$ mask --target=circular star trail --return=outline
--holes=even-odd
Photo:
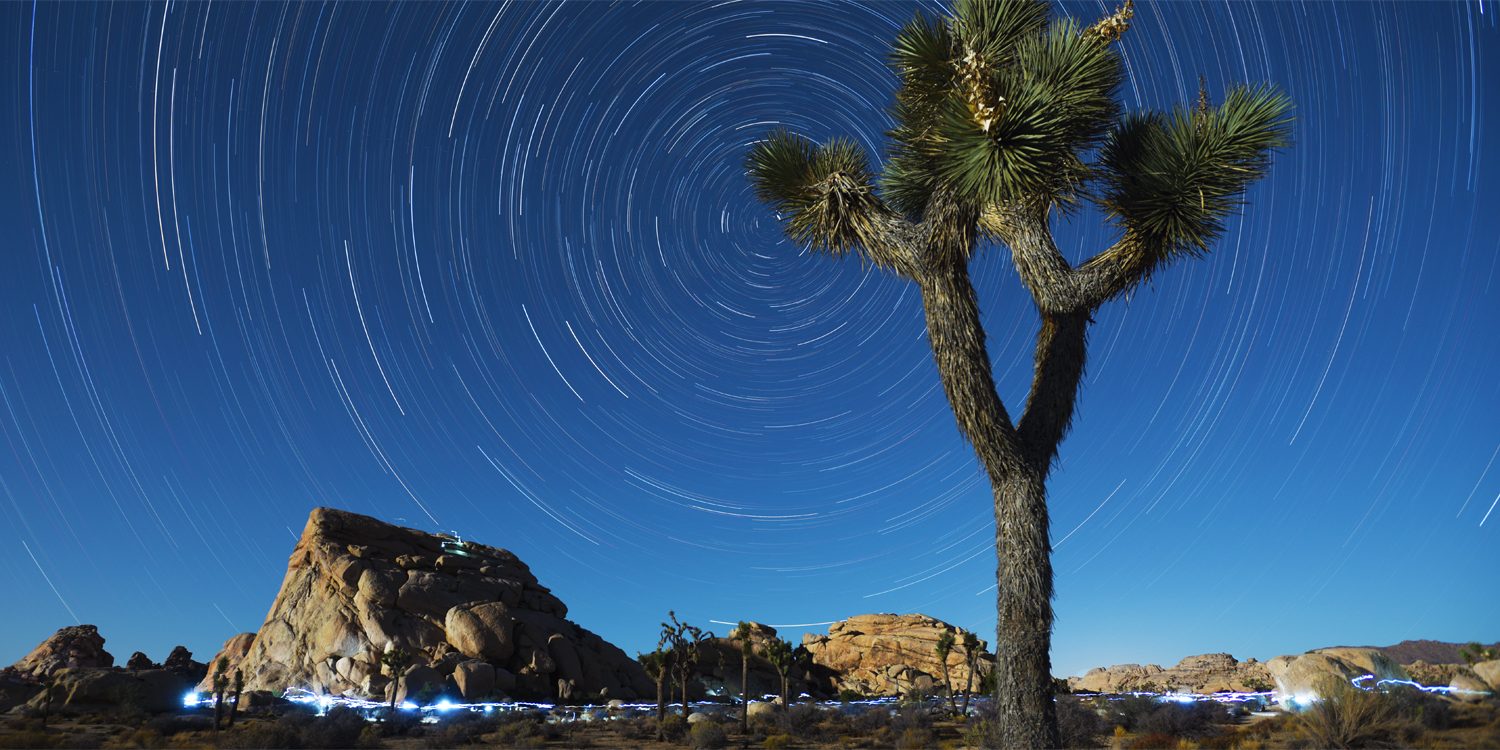
[[[648,648],[668,608],[695,622],[821,623],[868,611],[921,611],[983,631],[993,627],[993,528],[988,487],[955,428],[930,360],[916,291],[900,280],[791,245],[743,176],[746,149],[775,126],[821,139],[847,134],[879,157],[895,80],[885,63],[889,41],[917,7],[893,3],[505,3],[8,4],[0,8],[5,57],[0,300],[0,582],[19,610],[0,629],[0,644],[15,655],[69,621],[97,622],[115,650],[212,649],[231,633],[258,628],[307,511],[328,504],[514,549],[571,607],[573,618],[629,650]],[[1100,315],[1078,416],[1050,489],[1058,581],[1057,672],[1221,650],[1260,657],[1340,642],[1481,638],[1500,612],[1483,591],[1498,557],[1500,285],[1500,147],[1496,10],[1493,6],[1286,3],[1144,5],[1124,40],[1126,108],[1165,108],[1240,81],[1275,83],[1297,103],[1294,139],[1207,258],[1179,263]],[[984,251],[974,268],[1002,397],[1015,409],[1025,397],[1036,314],[1002,252]],[[1059,242],[1076,262],[1111,241],[1101,217],[1087,212],[1059,221]],[[1111,9],[1092,2],[1058,8],[1087,22]]]

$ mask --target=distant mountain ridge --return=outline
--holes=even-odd
[[[1365,646],[1357,648],[1371,648],[1379,651],[1398,663],[1405,665],[1419,660],[1432,664],[1463,664],[1465,660],[1459,651],[1469,643],[1455,643],[1421,639],[1423,640],[1405,640],[1392,646]],[[1500,642],[1480,645],[1488,648],[1500,649]]]

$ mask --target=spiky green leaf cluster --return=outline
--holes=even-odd
[[[919,217],[929,194],[940,187],[949,187],[969,201],[980,205],[1034,197],[1062,199],[1088,176],[1078,154],[1097,144],[1117,114],[1114,93],[1123,75],[1115,49],[1066,18],[1049,24],[1047,4],[1033,0],[975,1],[960,2],[946,25],[917,17],[897,36],[892,61],[902,79],[893,114],[896,120],[890,164],[881,182],[884,196],[902,213]]]
[[[787,235],[796,242],[841,255],[861,243],[861,238],[870,236],[869,221],[879,212],[879,203],[871,186],[871,176],[865,152],[851,140],[839,138],[817,147],[806,139],[784,131],[776,131],[752,148],[748,158],[747,168],[759,198],[772,206],[787,219]]]
[[[1126,116],[1101,148],[1099,169],[1102,182],[1098,203],[1114,215],[1124,229],[1171,253],[1202,251],[1222,232],[1224,219],[1240,204],[1246,186],[1266,173],[1270,152],[1288,142],[1290,100],[1267,87],[1237,87],[1228,93],[1222,105],[1195,111],[1180,107],[1169,115],[1153,113]]]

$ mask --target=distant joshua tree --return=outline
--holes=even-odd
[[[223,713],[224,696],[228,683],[228,679],[226,675],[227,659],[222,657],[215,662],[212,675],[212,687],[214,698],[214,708],[213,727],[215,731],[219,731]]]
[[[681,692],[684,720],[691,712],[689,697],[689,690],[701,656],[701,644],[706,640],[713,638],[713,633],[678,620],[675,615],[675,611],[669,611],[669,622],[662,622],[662,634],[671,644],[672,666],[677,675]]]
[[[394,717],[396,711],[397,701],[404,670],[413,662],[413,655],[407,649],[396,647],[390,647],[380,656],[380,663],[391,672],[390,698],[388,715]]]
[[[783,130],[771,133],[752,148],[746,164],[758,197],[774,208],[794,243],[838,257],[853,252],[865,263],[913,281],[920,290],[934,362],[960,431],[971,443],[993,489],[998,566],[996,668],[999,744],[1006,747],[1050,747],[1058,745],[1050,672],[1053,583],[1045,486],[1060,443],[1070,427],[1085,363],[1087,331],[1096,311],[1180,258],[1200,256],[1220,235],[1248,185],[1266,173],[1271,152],[1288,141],[1290,102],[1268,87],[1234,87],[1216,107],[1202,91],[1196,106],[1123,115],[1117,95],[1125,73],[1114,42],[1126,32],[1134,10],[1130,2],[1087,28],[1068,18],[1054,19],[1045,0],[957,0],[950,16],[934,20],[919,14],[898,33],[890,55],[898,79],[888,157],[878,179],[855,141],[837,138],[820,146]],[[1014,422],[996,391],[969,265],[983,240],[1004,244],[1040,315],[1032,383],[1021,417]],[[1087,201],[1097,206],[1119,233],[1115,243],[1076,266],[1055,246],[1051,224],[1054,215],[1075,211]]]
[[[948,663],[948,659],[955,645],[955,638],[952,631],[944,630],[939,634],[935,646],[935,651],[941,666],[944,690],[948,700],[951,714],[957,714],[957,705],[953,694]]]
[[[745,621],[738,621],[735,632],[742,658],[740,724],[742,733],[748,734],[749,729],[748,720],[748,667],[750,659],[754,651],[754,644],[750,636],[750,625]]]
[[[788,699],[788,674],[794,662],[793,650],[790,643],[780,638],[772,638],[763,647],[763,655],[775,669],[780,677],[781,689],[781,703],[784,710],[790,707]]]

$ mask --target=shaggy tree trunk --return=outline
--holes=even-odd
[[[944,689],[950,708],[950,715],[957,715],[957,709],[956,700],[952,690],[950,674],[945,654],[942,663],[942,668],[944,684]]]
[[[1045,489],[1045,462],[1039,470],[1028,456],[1050,458],[1056,446],[1023,447],[995,389],[977,302],[964,260],[956,260],[925,271],[917,278],[922,294],[929,338],[942,384],[962,434],[970,441],[990,480],[995,504],[997,571],[997,626],[996,662],[998,745],[1007,748],[1056,747],[1058,738],[1051,692],[1050,655],[1052,575]],[[1038,379],[1045,369],[1042,341],[1038,339]],[[1034,385],[1032,399],[1047,399],[1049,393],[1037,394]]]
[[[964,697],[962,705],[962,715],[967,716],[972,692],[974,673],[976,665],[972,654],[966,648],[965,653],[965,662],[968,669],[964,691]]]

